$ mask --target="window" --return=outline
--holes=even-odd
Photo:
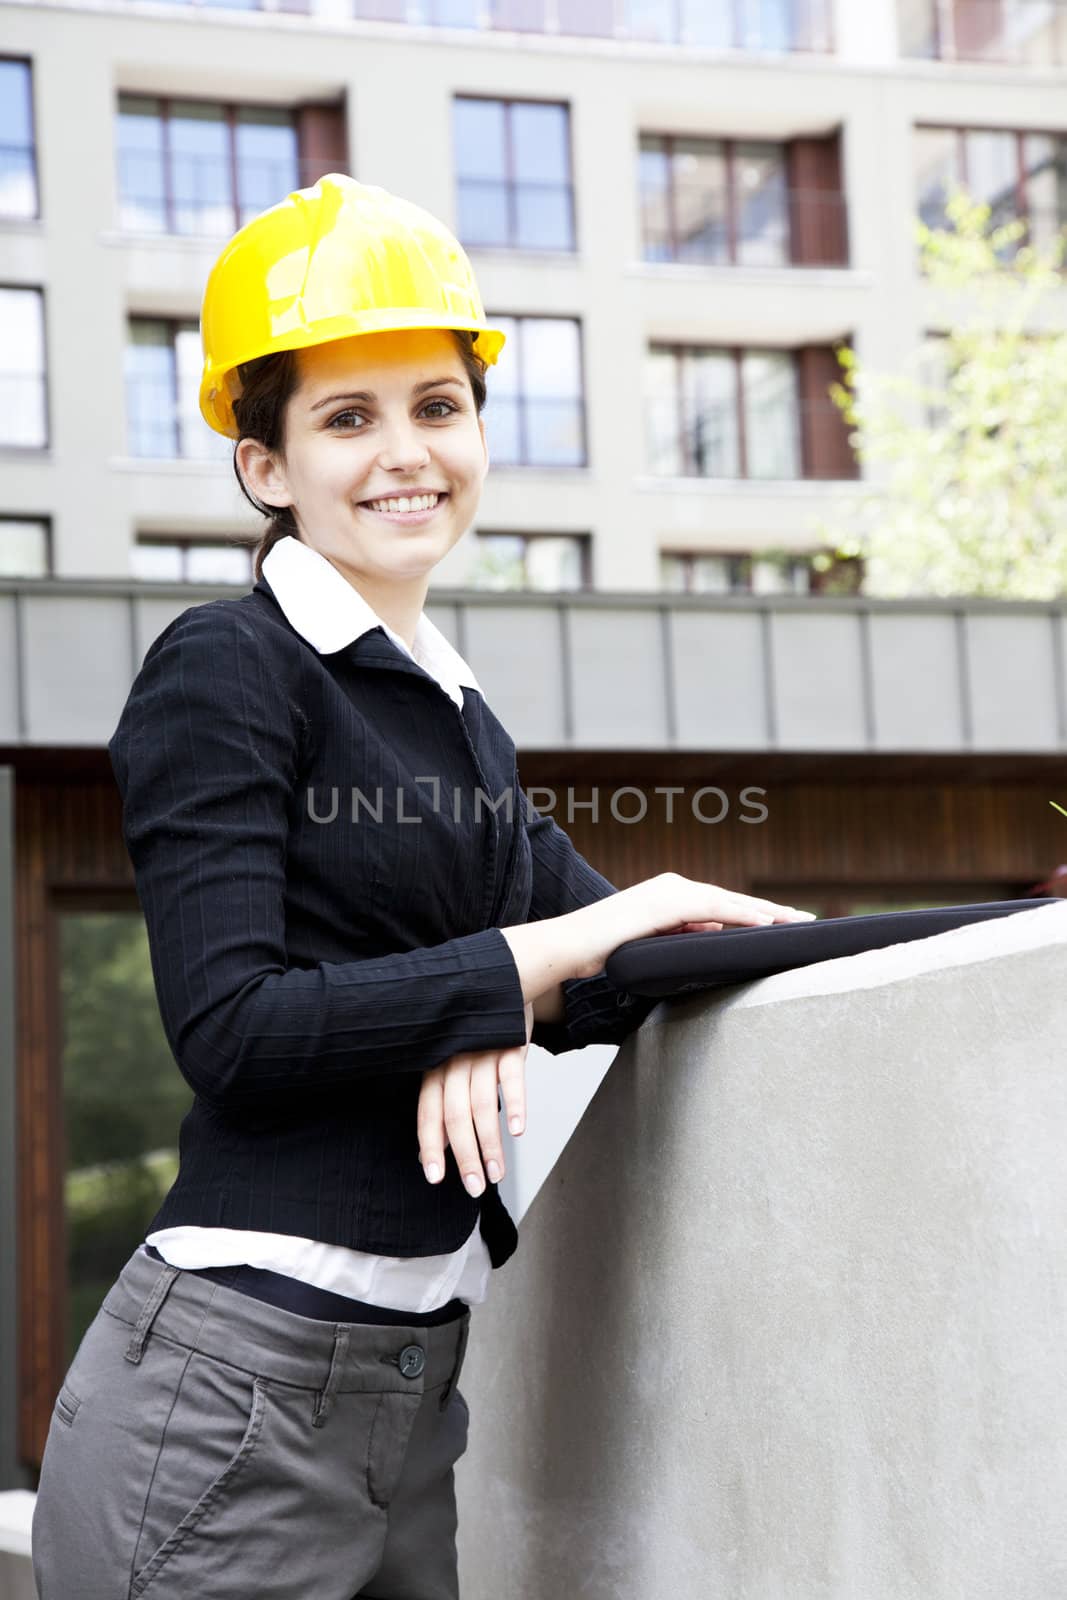
[[[352,0],[357,19],[447,27],[535,32],[752,51],[827,51],[831,50],[830,0],[715,0],[710,5],[707,0]]]
[[[507,337],[489,381],[485,419],[491,459],[495,464],[555,467],[586,465],[586,451],[579,323],[568,318],[494,316],[489,318]]]
[[[1067,133],[920,126],[915,129],[915,177],[918,207],[922,220],[932,227],[946,226],[945,203],[953,188],[961,187],[990,207],[991,228],[1016,219],[1027,221],[1030,240],[1039,246],[1048,244],[1067,224]]]
[[[31,63],[25,60],[0,58],[0,218],[35,218],[39,215],[32,99]]]
[[[589,563],[589,538],[584,535],[523,534],[483,532],[477,532],[477,554],[469,574],[471,587],[490,589],[530,589],[542,591],[574,591],[590,586]]]
[[[125,357],[125,375],[128,421],[128,448],[131,456],[155,458],[227,459],[232,451],[232,442],[213,432],[200,415],[198,400],[202,361],[198,322],[137,318],[131,319]]]
[[[143,581],[178,583],[229,584],[251,585],[253,581],[253,541],[223,540],[153,536],[141,536],[131,551],[131,572],[134,577]]]
[[[48,576],[50,569],[50,528],[47,518],[23,518],[0,515],[0,578],[35,578]]]
[[[646,134],[640,138],[639,172],[644,260],[713,266],[847,265],[847,223],[842,181],[839,134],[826,138],[776,142]]]
[[[900,47],[904,56],[951,61],[989,61],[1041,67],[1060,66],[1067,63],[1067,7],[1059,0],[898,0]]]
[[[0,445],[41,449],[48,446],[46,408],[45,349],[43,295],[38,287],[0,286]]]
[[[565,104],[455,97],[453,118],[458,186],[458,234],[466,248],[495,247],[537,250],[575,250],[574,207],[569,135],[569,111]]]
[[[854,594],[862,591],[863,558],[838,557],[831,551],[791,553],[781,552],[661,552],[660,561],[661,588],[671,592],[706,593],[805,594]]]
[[[826,392],[838,374],[834,350],[824,347],[810,347],[794,351],[662,346],[653,345],[647,355],[647,419],[649,470],[655,475],[720,478],[785,479],[854,477],[856,466],[843,420]]]
[[[296,188],[313,183],[323,172],[347,169],[345,118],[340,106],[310,105],[287,108],[120,94],[118,111],[117,150],[121,226],[129,231],[225,237]]]

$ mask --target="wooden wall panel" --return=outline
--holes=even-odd
[[[819,894],[831,915],[841,893],[895,888],[916,898],[964,895],[971,885],[994,897],[1024,895],[1067,857],[1067,821],[1048,802],[1067,804],[1067,763],[971,758],[927,768],[873,756],[859,763],[835,756],[698,755],[645,752],[632,756],[539,752],[518,761],[523,788],[554,787],[558,802],[552,813],[587,858],[620,889],[665,870],[805,906],[805,895]],[[58,910],[136,907],[131,869],[121,837],[119,797],[103,763],[71,755],[64,773],[62,751],[16,775],[16,949],[18,992],[20,1319],[21,1386],[20,1451],[28,1466],[39,1464],[54,1398],[63,1374],[66,1260],[62,1192],[64,1170],[56,933]],[[703,825],[691,815],[695,791],[716,783],[727,793],[731,809],[723,822]],[[629,824],[611,818],[611,795],[630,785],[649,800],[645,820]],[[744,788],[763,788],[769,817],[756,825],[740,821]],[[599,789],[600,817],[595,823],[583,809],[568,823],[565,804],[568,783],[580,802]],[[656,785],[681,785],[672,824]],[[624,815],[636,814],[635,795],[618,797]],[[714,815],[718,801],[709,794],[705,812]]]

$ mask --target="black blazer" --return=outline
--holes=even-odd
[[[146,923],[156,989],[165,1035],[195,1098],[179,1132],[179,1174],[147,1231],[181,1223],[274,1231],[399,1257],[457,1250],[479,1219],[495,1267],[514,1252],[518,1235],[493,1183],[476,1199],[465,1191],[450,1147],[443,1181],[430,1186],[418,1159],[416,1111],[422,1073],[458,1051],[508,1048],[526,1040],[519,972],[500,927],[561,915],[617,891],[581,857],[557,823],[532,811],[519,784],[514,744],[481,695],[465,686],[463,713],[440,685],[377,627],[336,653],[321,655],[293,629],[263,577],[247,595],[193,606],[171,623],[149,648],[108,747],[123,802],[123,830]],[[533,1040],[554,1054],[592,1042],[621,1042],[659,1002],[620,991],[603,974],[564,983],[565,1022],[535,1025]]]

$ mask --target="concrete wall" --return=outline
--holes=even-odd
[[[1067,907],[1056,905],[712,994],[663,1002],[617,1056],[521,1227],[519,1249],[475,1312],[462,1387],[472,1409],[469,1450],[457,1467],[463,1600],[515,1595],[527,1600],[705,1600],[1052,1600],[1067,1593],[1067,1122]]]

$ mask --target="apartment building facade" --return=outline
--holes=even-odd
[[[1046,802],[1067,799],[1067,619],[1064,606],[912,605],[864,600],[859,570],[826,563],[815,524],[854,495],[861,471],[828,390],[842,342],[886,370],[943,328],[945,312],[917,273],[911,218],[936,218],[955,179],[1044,237],[1067,223],[1067,6],[1043,0],[520,0],[303,0],[241,5],[163,0],[0,1],[0,1010],[0,1125],[12,1128],[11,1162],[0,1161],[0,1232],[9,1243],[0,1309],[0,1474],[31,1483],[64,1359],[167,1172],[182,1087],[159,1034],[105,743],[145,648],[186,606],[248,586],[256,519],[236,486],[228,447],[198,416],[199,302],[207,272],[226,238],[250,216],[327,171],[343,171],[421,204],[454,228],[472,258],[488,316],[508,333],[485,413],[492,464],[475,525],[437,571],[429,612],[468,655],[518,746],[525,785],[579,790],[573,812],[555,812],[588,856],[620,886],[668,867],[835,914],[887,905],[1029,894],[1067,857],[1067,825]],[[709,827],[719,800],[630,827],[632,797],[672,784],[723,789],[729,816]],[[774,826],[744,827],[738,797],[750,785],[767,795]],[[143,1116],[106,1118],[135,1061]]]

